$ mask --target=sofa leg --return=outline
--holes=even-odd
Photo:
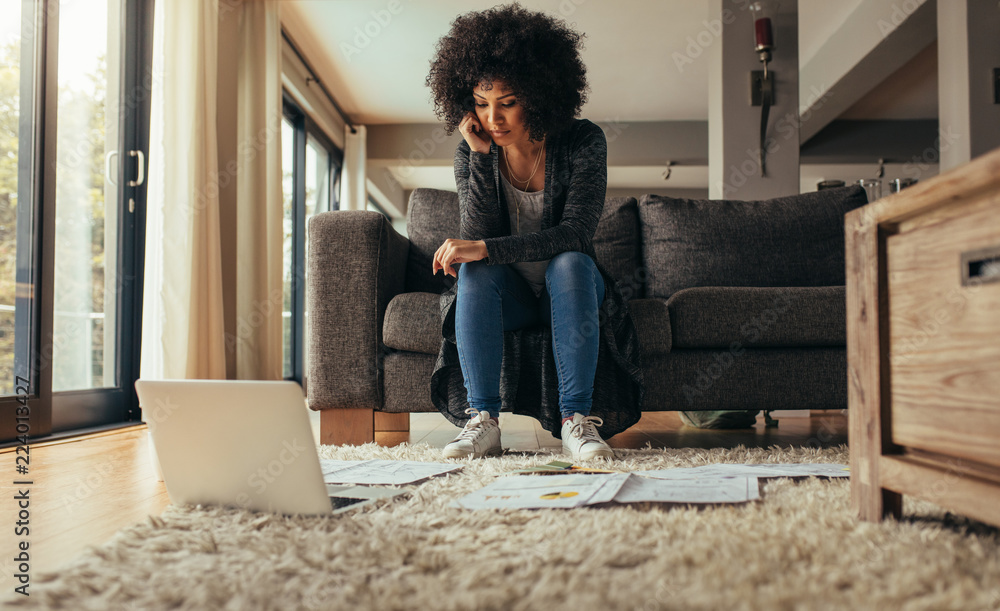
[[[374,410],[369,408],[329,408],[320,411],[320,443],[324,445],[359,445],[374,441]]]
[[[409,432],[410,428],[410,413],[389,413],[376,411],[374,414],[374,428],[375,432],[382,432],[386,431],[399,432]]]

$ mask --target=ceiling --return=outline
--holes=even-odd
[[[460,14],[501,4],[495,0],[372,1],[358,0],[284,0],[281,10],[291,12],[297,25],[296,39],[320,78],[352,122],[361,124],[436,123],[430,92],[424,83],[437,40],[447,32],[453,19]],[[671,59],[676,51],[683,54],[696,35],[708,28],[711,0],[520,0],[523,7],[556,15],[585,35],[583,54],[591,90],[581,115],[594,121],[707,121],[708,115],[709,61],[695,61],[679,67]],[[852,119],[892,119],[937,118],[936,52],[929,50],[920,54],[896,74],[853,105],[845,115]],[[887,0],[798,0],[800,53],[800,66],[808,62],[860,4]],[[638,168],[621,171],[623,185],[649,182]],[[707,184],[707,172],[697,172],[687,177],[692,184]],[[663,168],[649,168],[647,174],[658,179]],[[446,173],[434,179],[451,180]]]
[[[708,62],[695,62],[678,67],[671,59],[674,52],[684,53],[690,38],[708,27],[710,0],[618,0],[614,2],[587,0],[521,0],[524,7],[557,15],[585,35],[583,55],[591,90],[582,116],[636,121],[708,120]],[[424,83],[437,40],[448,31],[451,21],[459,14],[500,4],[494,0],[436,0],[419,4],[408,0],[382,3],[363,0],[285,0],[281,9],[298,12],[323,58],[309,56],[325,84],[354,122],[365,124],[436,122],[429,91]],[[799,0],[800,64],[805,64],[863,0]],[[897,87],[891,99],[881,95],[882,104],[862,105],[851,118],[868,113],[874,118],[893,118],[883,107],[887,102],[900,106],[901,118],[933,118],[937,116],[935,72],[909,71],[911,84],[902,93]],[[388,5],[399,6],[395,15],[388,10]],[[911,93],[915,96],[901,100],[900,95]]]

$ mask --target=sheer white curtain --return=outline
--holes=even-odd
[[[365,210],[367,206],[366,161],[366,125],[355,125],[356,134],[351,132],[351,125],[345,125],[345,138],[344,161],[341,178],[340,206],[341,210]]]
[[[248,0],[243,3],[239,31],[240,42],[238,111],[237,250],[237,275],[236,374],[239,379],[283,379],[283,209],[281,138],[282,112],[280,2],[276,0]]]
[[[222,289],[216,113],[218,3],[182,0],[155,3],[153,73],[159,77],[152,85],[146,237],[140,378],[189,378],[222,379],[226,374]]]
[[[160,76],[152,86],[143,322],[140,377],[153,379],[174,378],[225,379],[226,366],[219,201],[219,183],[237,182],[236,372],[240,379],[282,379],[282,206],[280,137],[281,119],[281,46],[279,0],[227,1],[226,8],[239,11],[240,53],[238,70],[237,169],[218,168],[217,98],[219,3],[213,0],[173,0],[155,3],[153,73]]]

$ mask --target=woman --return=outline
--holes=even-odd
[[[638,421],[644,392],[637,338],[625,301],[611,276],[597,263],[592,241],[603,208],[607,181],[606,139],[600,127],[587,119],[574,119],[586,99],[585,67],[579,57],[580,35],[542,13],[530,12],[515,4],[459,16],[438,46],[427,81],[433,92],[436,112],[446,121],[449,135],[457,127],[463,136],[454,156],[460,213],[460,237],[445,240],[434,255],[432,268],[458,280],[441,298],[443,344],[432,377],[432,396],[439,409],[455,424],[465,423],[461,434],[444,448],[444,457],[479,457],[501,453],[498,412],[506,401],[515,412],[534,416],[559,439],[575,461],[614,455],[595,427],[609,426],[608,438]],[[552,329],[540,344],[520,330],[540,324]]]

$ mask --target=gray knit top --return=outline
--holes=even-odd
[[[528,192],[515,188],[501,172],[501,179],[505,192],[505,196],[510,205],[509,223],[513,230],[511,234],[524,234],[540,231],[544,205],[544,191]],[[534,261],[514,262],[510,264],[526,281],[537,297],[545,287],[545,273],[550,259],[542,261]]]
[[[605,203],[607,180],[607,141],[602,129],[588,119],[575,119],[567,129],[546,134],[545,177],[540,230],[513,235],[510,221],[513,203],[507,201],[499,169],[499,148],[493,142],[487,155],[472,150],[463,138],[455,152],[455,177],[459,200],[460,240],[484,240],[488,255],[484,261],[489,265],[546,261],[565,251],[579,251],[591,257],[602,275],[606,292],[599,311],[599,350],[593,390],[591,414],[604,420],[599,432],[605,440],[639,422],[645,391],[637,332],[626,301],[612,276],[598,260],[592,242]],[[535,417],[558,439],[561,435],[561,417],[558,400],[558,373],[555,365],[551,332],[543,328],[528,327],[505,332],[500,384],[501,410]],[[455,341],[455,302],[459,285],[457,281],[440,296],[442,344],[431,378],[431,399],[440,412],[455,425],[462,426],[467,422],[467,394]]]

